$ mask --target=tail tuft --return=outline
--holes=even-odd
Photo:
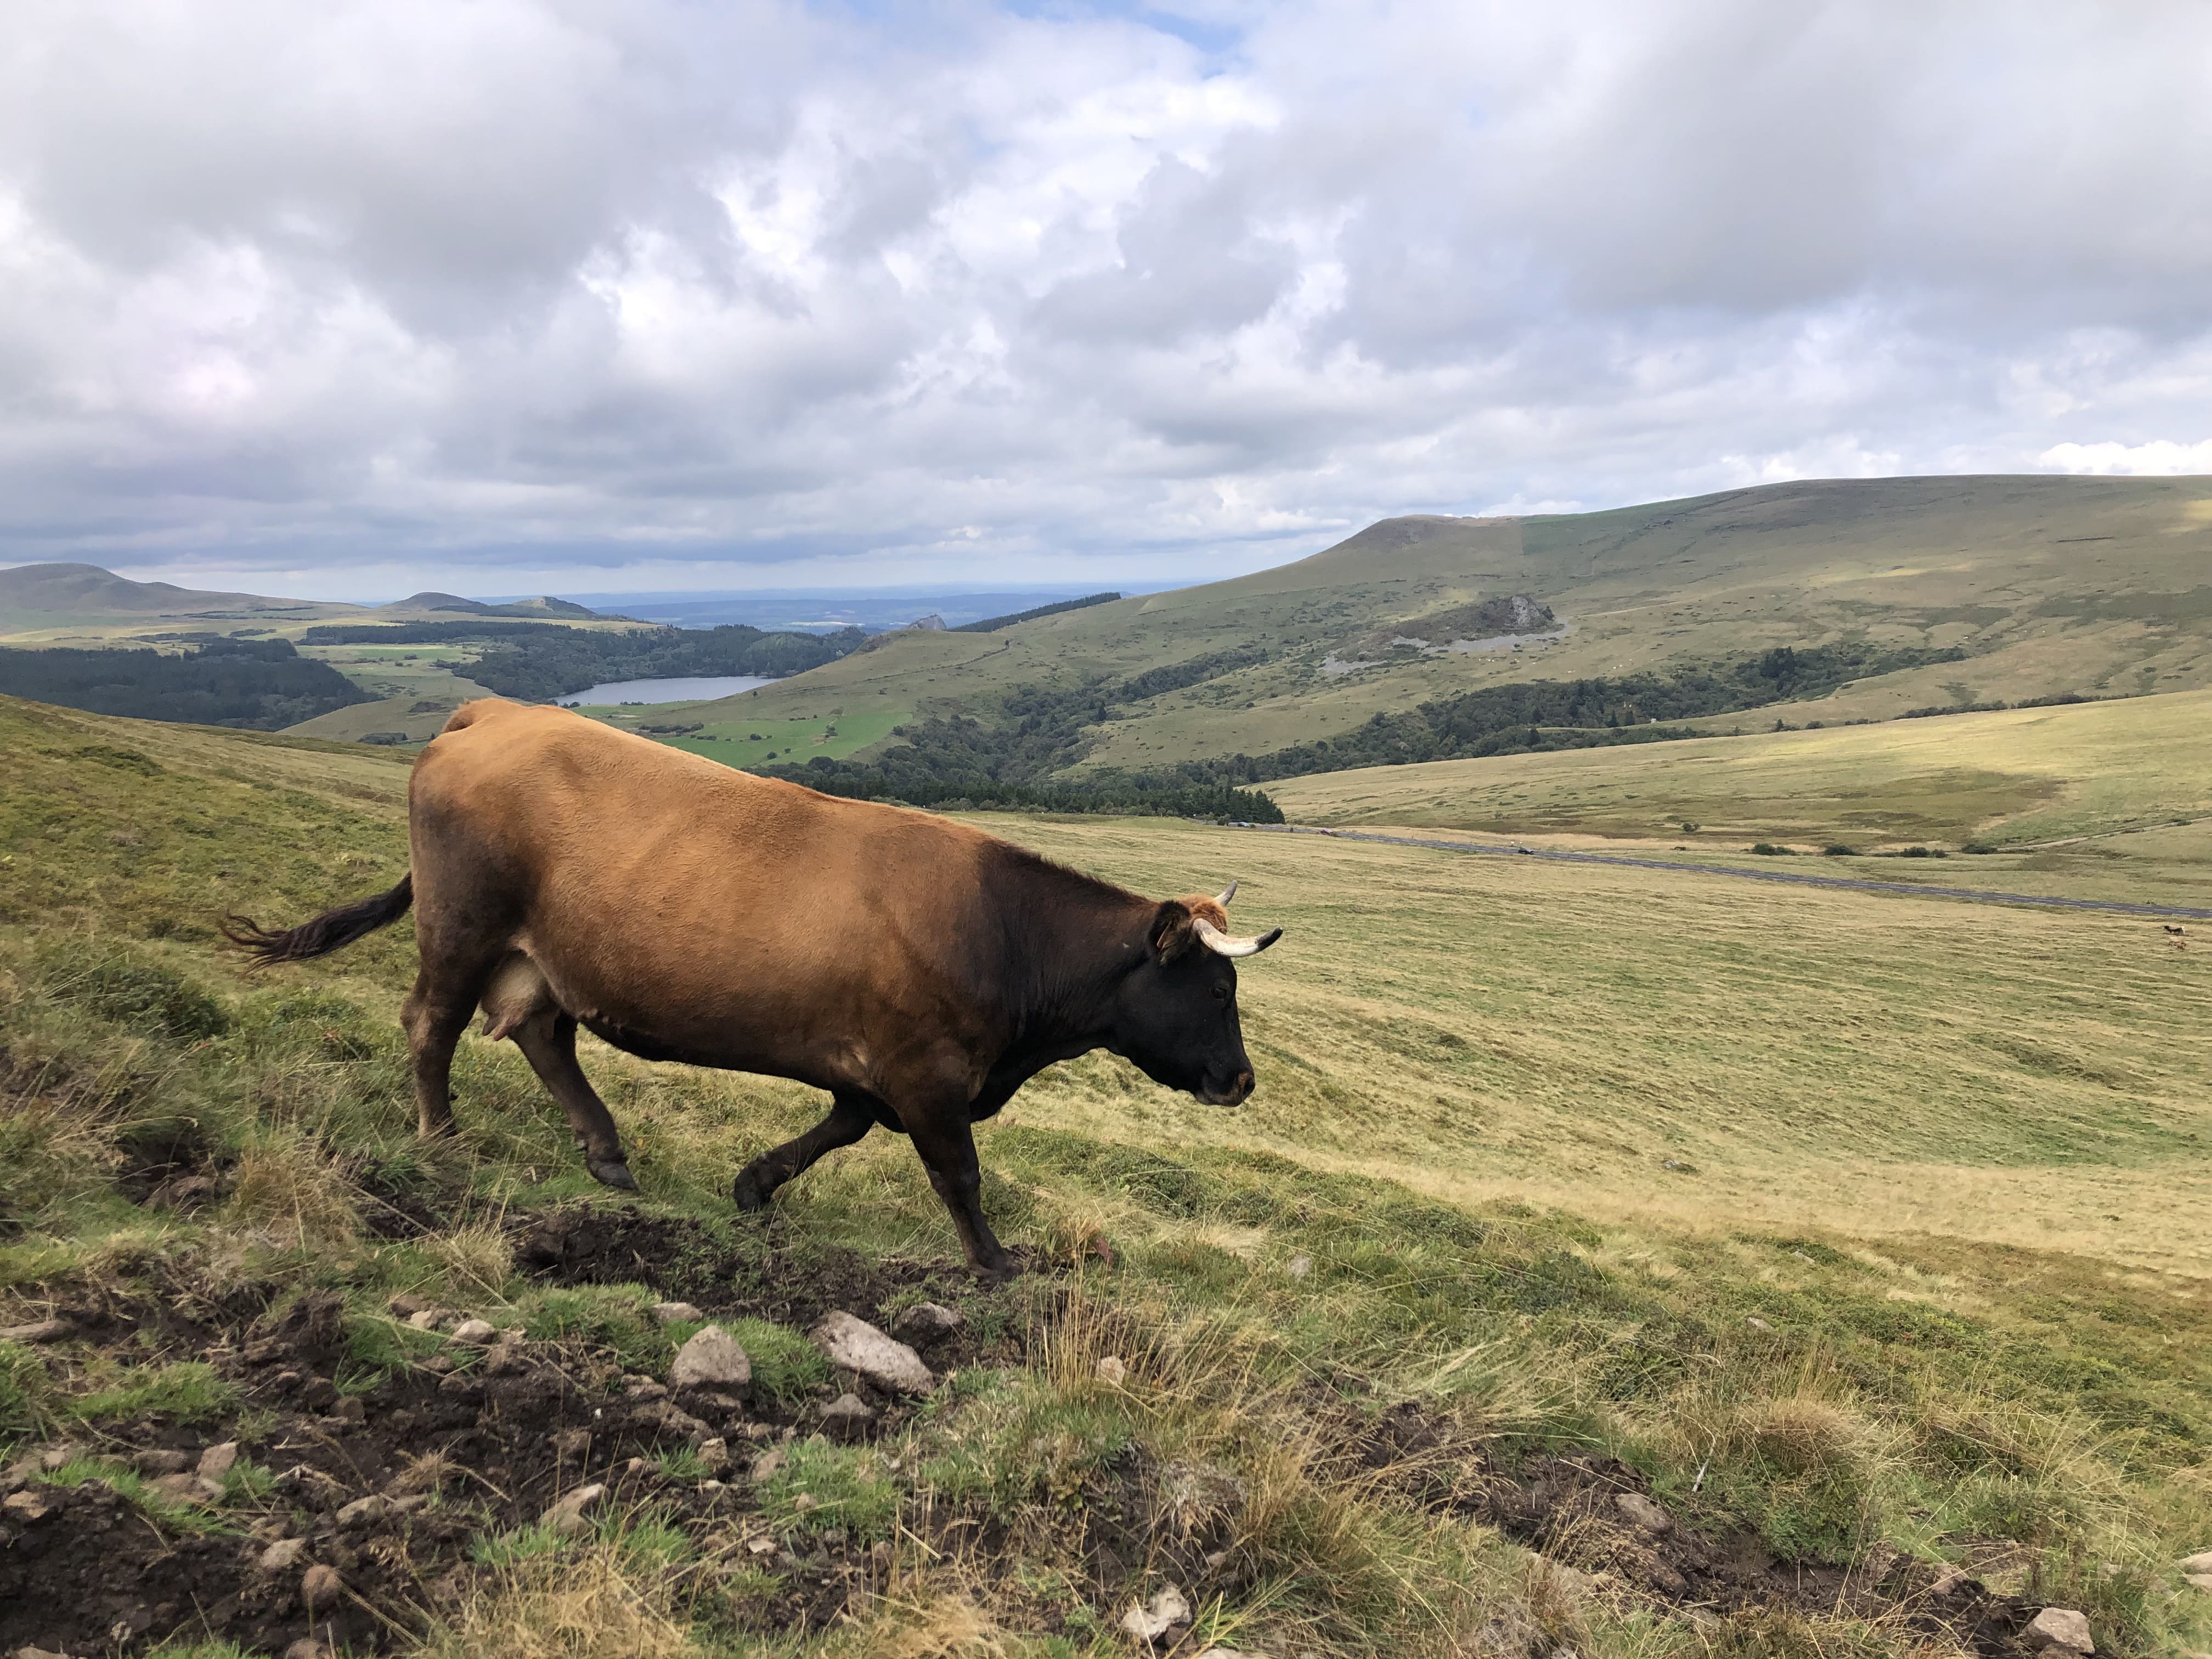
[[[400,918],[411,907],[412,895],[411,872],[390,890],[332,909],[293,928],[280,931],[264,930],[250,918],[235,915],[224,918],[219,925],[226,939],[249,956],[251,967],[260,968],[320,957],[332,952]]]

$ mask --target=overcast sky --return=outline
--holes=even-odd
[[[1981,471],[2212,471],[2212,5],[1886,0],[1119,6],[679,0],[12,0],[0,50],[0,563],[76,559],[198,584],[373,599],[428,585],[485,593],[945,580],[1197,580],[1299,556],[1381,515],[1607,506],[1794,477]]]

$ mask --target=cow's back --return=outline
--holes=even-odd
[[[929,814],[824,796],[619,732],[565,709],[485,699],[464,705],[418,758],[410,795],[417,902],[428,919],[449,905],[512,913],[514,945],[540,963],[569,1012],[627,1026],[664,1014],[680,1036],[729,1018],[805,1026],[826,1007],[921,1010],[958,965],[946,953],[972,932],[988,836]]]

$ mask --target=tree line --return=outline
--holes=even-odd
[[[198,648],[173,655],[149,649],[0,649],[0,693],[102,714],[266,731],[276,730],[373,698],[324,661],[301,656],[288,640],[234,640],[212,635],[185,637]]]

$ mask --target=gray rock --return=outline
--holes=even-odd
[[[1099,1358],[1095,1371],[1099,1379],[1113,1386],[1121,1386],[1126,1382],[1127,1374],[1127,1364],[1116,1356],[1109,1355]]]
[[[726,1437],[714,1437],[702,1441],[696,1449],[696,1455],[702,1468],[708,1474],[719,1474],[729,1468],[731,1461]]]
[[[2186,1558],[2179,1564],[2181,1570],[2187,1573],[2212,1573],[2212,1549]]]
[[[139,1451],[131,1456],[131,1464],[141,1474],[152,1478],[183,1473],[194,1468],[194,1459],[188,1454],[180,1450],[157,1449]]]
[[[240,1454],[238,1443],[232,1441],[210,1446],[202,1452],[198,1462],[197,1472],[202,1479],[220,1482],[235,1465]]]
[[[827,1315],[811,1333],[814,1340],[835,1364],[856,1373],[890,1392],[927,1395],[933,1390],[936,1380],[915,1350],[847,1312],[840,1311]]]
[[[11,1494],[0,1502],[0,1516],[20,1523],[29,1523],[42,1520],[52,1512],[53,1506],[44,1492],[34,1488],[27,1488]]]
[[[652,1377],[641,1376],[631,1376],[624,1379],[624,1397],[630,1400],[655,1400],[665,1398],[668,1391],[665,1385]]]
[[[965,1316],[957,1310],[934,1303],[924,1302],[900,1312],[892,1323],[891,1334],[898,1340],[918,1348],[939,1341],[965,1328]]]
[[[426,1308],[416,1310],[408,1316],[407,1323],[417,1330],[432,1331],[441,1328],[448,1316],[434,1308]]]
[[[58,1471],[82,1454],[82,1449],[74,1442],[63,1441],[54,1443],[44,1449],[39,1455],[39,1463],[41,1469],[49,1473]]]
[[[181,1473],[158,1478],[149,1483],[149,1489],[167,1500],[175,1503],[204,1505],[222,1498],[223,1489],[219,1483],[208,1480],[193,1473]]]
[[[602,1483],[593,1483],[572,1491],[544,1512],[541,1520],[556,1534],[573,1537],[587,1529],[590,1523],[586,1516],[604,1498],[608,1488]]]
[[[2095,1650],[2087,1620],[2079,1610],[2045,1607],[2021,1633],[2021,1638],[2027,1646],[2061,1655],[2093,1655]]]
[[[832,1439],[853,1443],[863,1438],[869,1425],[876,1420],[878,1413],[855,1395],[846,1392],[823,1408],[821,1421],[822,1431]]]
[[[644,1401],[631,1412],[631,1422],[654,1425],[665,1432],[696,1440],[702,1440],[709,1435],[709,1427],[706,1423],[665,1400]]]
[[[40,1321],[0,1328],[0,1340],[27,1344],[40,1344],[61,1340],[71,1334],[74,1328],[68,1320],[55,1317]]]
[[[341,1529],[368,1526],[384,1518],[390,1510],[392,1501],[380,1495],[372,1494],[346,1504],[337,1511],[335,1520]]]
[[[303,1576],[301,1594],[302,1603],[312,1613],[323,1613],[336,1604],[343,1590],[343,1580],[335,1568],[325,1564],[319,1564],[308,1568]]]
[[[497,1339],[500,1332],[488,1322],[476,1317],[460,1322],[453,1330],[450,1336],[456,1341],[479,1346],[489,1346]]]
[[[307,1540],[294,1538],[280,1540],[269,1545],[259,1555],[257,1564],[260,1570],[272,1573],[287,1571],[298,1565],[307,1549]]]
[[[13,1650],[11,1659],[70,1659],[70,1656],[52,1650],[27,1644]]]
[[[1627,1521],[1639,1530],[1656,1536],[1666,1534],[1673,1530],[1674,1520],[1662,1507],[1644,1495],[1632,1492],[1620,1492],[1614,1495],[1615,1506]]]
[[[661,1323],[689,1322],[696,1324],[702,1317],[702,1310],[688,1302],[672,1301],[656,1304],[652,1311]]]
[[[718,1324],[709,1324],[692,1336],[679,1348],[669,1372],[669,1383],[676,1389],[749,1387],[751,1377],[750,1360],[741,1346]]]
[[[319,1639],[312,1637],[302,1637],[290,1643],[284,1650],[283,1659],[329,1659],[332,1650]]]
[[[1120,1620],[1121,1627],[1142,1644],[1158,1644],[1176,1627],[1189,1624],[1193,1613],[1187,1596],[1178,1586],[1171,1583],[1164,1586],[1147,1602],[1133,1604]]]
[[[787,1461],[786,1454],[780,1446],[762,1453],[753,1459],[750,1467],[750,1478],[756,1483],[766,1480],[782,1469]]]

